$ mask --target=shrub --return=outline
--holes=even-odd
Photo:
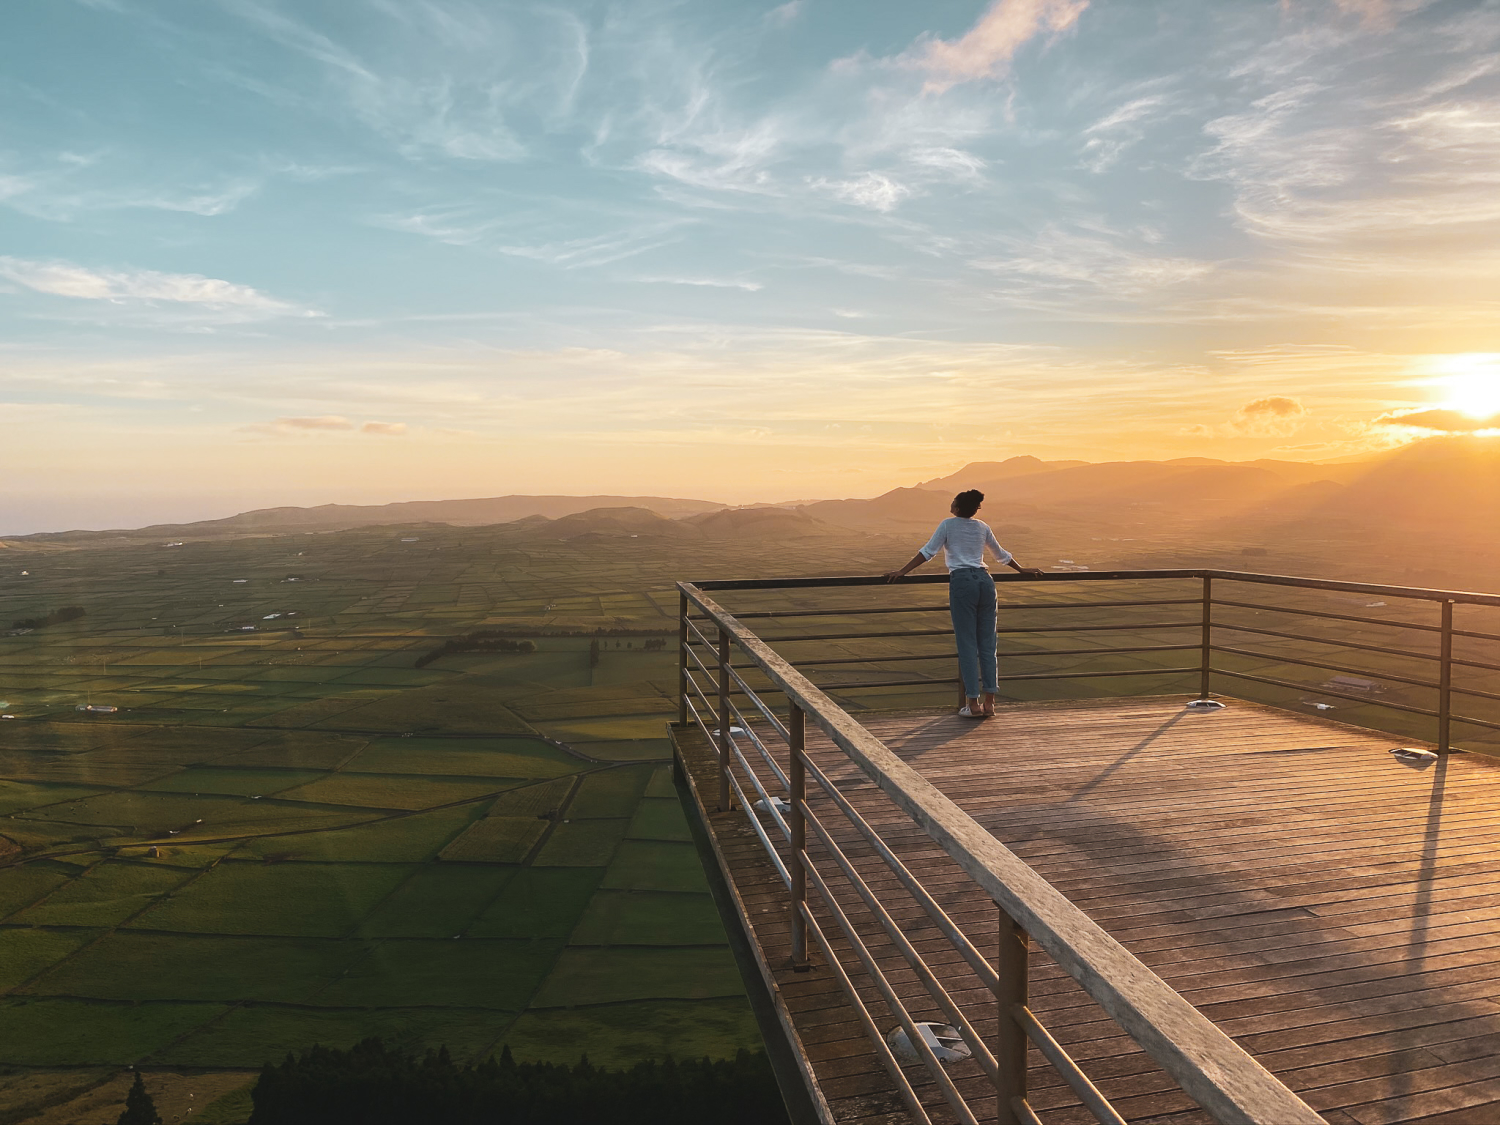
[[[655,1125],[778,1125],[788,1121],[765,1054],[741,1050],[733,1060],[649,1061],[619,1071],[592,1067],[585,1055],[576,1066],[542,1063],[516,1064],[507,1046],[500,1057],[472,1066],[456,1066],[445,1048],[419,1057],[386,1048],[379,1039],[368,1039],[345,1051],[316,1046],[298,1056],[288,1055],[280,1066],[265,1066],[251,1097],[255,1106],[249,1125],[410,1125],[414,1122],[441,1122],[445,1125],[557,1125],[561,1122]]]

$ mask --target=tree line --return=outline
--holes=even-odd
[[[82,618],[86,615],[85,607],[74,605],[61,608],[41,617],[28,618],[15,621],[12,625],[12,629],[29,629],[33,630]]]
[[[446,1125],[557,1125],[561,1122],[622,1125],[785,1125],[789,1122],[765,1053],[740,1050],[734,1059],[642,1062],[622,1071],[593,1067],[585,1055],[576,1065],[516,1062],[507,1046],[499,1058],[459,1067],[444,1048],[419,1056],[387,1048],[380,1039],[367,1039],[347,1051],[317,1046],[263,1069],[251,1097],[255,1108],[248,1125],[410,1125],[414,1122],[442,1122]]]
[[[419,656],[414,664],[414,668],[422,668],[445,655],[464,652],[491,652],[532,653],[536,651],[536,643],[528,638],[517,640],[510,639],[499,631],[480,630],[452,638]]]

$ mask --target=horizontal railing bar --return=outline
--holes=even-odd
[[[712,580],[684,583],[702,591],[844,588],[892,585],[897,587],[948,583],[948,575],[938,573],[910,574],[891,583],[884,575]],[[1144,571],[1101,571],[1054,573],[1031,576],[1012,574],[993,575],[997,582],[1036,582],[1059,581],[1122,580],[1132,579],[1153,580],[1172,578],[1190,579],[1202,577],[1202,570],[1148,570]]]
[[[949,608],[945,603],[919,606],[875,607],[851,607],[844,609],[822,610],[757,611],[737,613],[736,617],[740,620],[815,617],[827,617],[915,612],[948,612]]]
[[[1323,619],[1351,622],[1360,624],[1399,628],[1432,633],[1442,633],[1441,627],[1410,622],[1385,620],[1377,618],[1310,610],[1292,607],[1268,605],[1260,603],[1246,603],[1215,597],[1213,601],[1214,606],[1223,606],[1305,616]]]
[[[1452,685],[1449,690],[1455,694],[1461,694],[1473,697],[1500,701],[1500,693],[1491,692],[1482,690],[1462,687],[1456,685]]]
[[[1154,669],[1147,668],[1100,672],[1050,672],[1030,674],[1002,675],[996,678],[1001,683],[1021,681],[1100,678],[1147,675],[1175,675],[1198,674],[1202,671],[1200,666]],[[939,686],[958,684],[962,681],[957,678],[945,679],[916,679],[869,681],[854,681],[842,683],[827,682],[819,686],[832,691],[843,691],[855,688],[934,685]]]
[[[736,613],[738,620],[819,617],[830,617],[917,612],[950,612],[946,603],[921,606],[879,607],[854,607],[826,610],[803,610],[785,611],[769,610]],[[1123,608],[1201,604],[1201,598],[1170,599],[1133,601],[1032,603],[1016,602],[998,602],[997,611]]]
[[[825,683],[819,686],[830,691],[842,691],[858,688],[895,687],[904,686],[949,686],[962,683],[961,679],[955,677],[947,679],[919,679],[886,680],[863,682],[833,683]]]
[[[971,1051],[972,1056],[992,1082],[998,1081],[998,1064],[982,1038],[956,1003],[852,864],[827,829],[804,801],[802,805],[804,816],[850,884],[872,913],[933,1000],[949,1019]]]
[[[781,784],[782,788],[790,792],[790,784],[785,774],[752,725],[734,702],[731,694],[730,701],[730,710],[738,721],[738,726],[755,747],[766,764]]]
[[[1399,704],[1372,697],[1364,697],[1318,687],[1214,667],[1213,674],[1270,685],[1313,694],[1405,712],[1434,718],[1438,717],[1438,712],[1434,710]]]
[[[834,973],[842,990],[849,999],[867,1035],[877,1047],[877,1054],[897,1086],[898,1092],[919,1125],[932,1125],[931,1119],[911,1085],[901,1065],[894,1055],[839,959],[830,941],[805,901],[797,904],[798,912],[806,922],[810,932],[824,952],[825,963]]]
[[[1461,591],[1339,581],[1243,572],[1208,570],[1202,572],[1203,576],[1221,580],[1338,592],[1346,592],[1433,602],[1451,601],[1456,603],[1491,606],[1500,606],[1500,595],[1469,591]]]
[[[1497,723],[1470,717],[1461,716],[1456,714],[1450,717],[1452,722],[1456,722],[1483,727],[1492,730],[1500,731],[1500,723]]]
[[[1093,1084],[1076,1062],[1056,1040],[1028,1007],[1018,1004],[1011,1014],[1021,1028],[1073,1090],[1088,1109],[1102,1125],[1127,1125],[1126,1121]]]
[[[1225,623],[1215,620],[1210,623],[1210,628],[1255,634],[1334,647],[1354,649],[1435,662],[1441,662],[1441,655],[1415,652],[1402,649],[1395,649],[1343,640],[1311,637],[1280,631]]]
[[[874,639],[937,636],[952,636],[952,627],[939,629],[905,630],[878,632],[865,632],[795,635],[779,635],[760,638],[768,643],[779,643],[855,639]]]
[[[791,876],[759,818],[755,816],[752,804],[746,798],[744,791],[732,769],[726,771],[728,781],[746,816],[783,883],[787,891],[791,890]]]
[[[1074,656],[1082,655],[1095,656],[1141,653],[1146,652],[1201,651],[1201,644],[1185,644],[1183,645],[1143,646],[1103,649],[1065,650],[1002,650],[997,655],[1001,658],[1020,658]],[[836,658],[794,661],[794,666],[801,668],[823,666],[857,664],[870,664],[937,659],[953,659],[955,654],[952,650],[938,653],[879,657]]]
[[[782,740],[786,742],[790,742],[790,735],[787,729],[776,714],[767,707],[756,692],[752,689],[731,665],[728,669],[730,679],[741,689],[741,693],[749,698]],[[748,728],[748,724],[741,722],[744,726]]]
[[[1179,622],[1152,622],[1137,624],[1099,624],[1002,628],[995,630],[999,635],[1132,630],[1137,631],[1202,629],[1202,620]],[[891,632],[784,635],[759,638],[768,644],[815,641],[859,639],[881,639],[897,637],[952,636],[952,627],[934,630],[908,630]]]
[[[1128,571],[1123,570],[1045,573],[1038,575],[993,575],[998,583],[1028,583],[1198,580],[1205,578],[1227,581],[1400,598],[1423,601],[1500,606],[1500,594],[1398,586],[1202,568]],[[842,588],[885,585],[888,580],[882,575],[805,578],[708,580],[684,583],[701,591]],[[894,585],[916,585],[946,583],[949,579],[943,574],[906,575]]]
[[[1256,651],[1221,645],[1212,645],[1210,650],[1249,658],[1266,660],[1276,663],[1292,664],[1337,672],[1435,690],[1440,689],[1442,685],[1438,682],[1415,679],[1394,674],[1336,664]]]
[[[697,626],[693,619],[687,617],[686,622],[688,628],[696,637],[699,643],[712,650],[717,649],[717,644],[716,640],[710,640]]]
[[[678,582],[679,591],[729,633],[791,701],[906,814],[951,856],[963,871],[1104,1007],[1105,1011],[1211,1115],[1224,1124],[1277,1121],[1282,1125],[1321,1125],[1321,1118],[1215,1025],[930,782],[851,717],[822,690],[692,583]],[[876,584],[882,578],[850,579],[847,584]],[[1203,571],[1186,571],[1181,577],[1203,577]]]
[[[868,977],[875,985],[886,1005],[906,1032],[912,1047],[917,1053],[936,1082],[945,1099],[964,1125],[978,1125],[978,1120],[925,1040],[916,1029],[916,1022],[875,960],[869,949],[810,857],[803,853],[801,865],[856,956],[863,966]]]
[[[781,814],[770,794],[735,742],[733,736],[729,736],[730,752],[744,770],[751,784],[766,806],[766,810],[781,831],[784,839],[790,843],[792,834],[790,828]],[[742,801],[747,813],[751,814],[755,811],[752,804]]]
[[[1489,633],[1485,632],[1455,629],[1452,636],[1466,638],[1495,641],[1500,641],[1500,634]]]
[[[998,973],[986,957],[972,942],[927,891],[893,851],[810,756],[804,754],[803,759],[807,772],[841,811],[849,822],[869,843],[911,895],[975,972],[983,986],[993,992],[998,985]]]

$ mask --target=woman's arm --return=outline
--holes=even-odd
[[[886,573],[885,578],[889,583],[903,577],[912,570],[929,560],[929,556],[920,550],[913,558],[900,568]]]
[[[1037,568],[1029,568],[1021,566],[1010,553],[999,544],[992,531],[986,528],[986,544],[1002,564],[1010,567],[1019,573],[1031,577],[1041,577],[1043,572]]]

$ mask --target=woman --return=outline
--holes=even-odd
[[[999,562],[1029,577],[1041,577],[1040,569],[1022,567],[997,541],[988,525],[974,518],[985,496],[976,489],[957,494],[950,507],[952,517],[941,522],[927,544],[906,565],[886,575],[887,581],[895,581],[930,559],[942,548],[950,573],[950,608],[966,702],[958,712],[959,716],[976,719],[994,716],[997,685],[996,654],[996,597],[994,581],[984,564],[984,549],[988,545]]]

